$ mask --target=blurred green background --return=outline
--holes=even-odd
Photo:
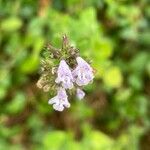
[[[150,18],[150,5],[148,5],[148,0],[0,0],[0,150],[98,150],[150,150],[150,120],[148,115],[150,114],[150,53],[150,31],[148,19]],[[39,78],[40,58],[40,54],[45,44],[49,42],[57,47],[61,47],[61,38],[63,34],[68,34],[72,44],[79,48],[82,56],[92,60],[92,64],[96,71],[95,81],[90,85],[85,88],[87,95],[83,101],[78,101],[73,97],[70,99],[71,103],[71,108],[61,112],[55,112],[48,103],[48,99],[52,96],[50,92],[45,93],[36,87],[36,83]]]

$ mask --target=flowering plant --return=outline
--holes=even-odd
[[[52,104],[54,109],[58,111],[63,111],[65,107],[68,108],[70,107],[70,102],[69,104],[67,92],[69,90],[76,90],[76,94],[78,99],[80,100],[84,98],[85,94],[83,90],[82,91],[83,86],[87,85],[93,81],[94,76],[93,69],[88,62],[83,59],[79,54],[79,50],[75,48],[70,45],[67,37],[63,35],[62,48],[60,49],[54,48],[54,47],[50,45],[50,44],[46,46],[43,56],[44,56],[41,62],[41,76],[37,83],[37,86],[47,92],[50,90],[55,92],[57,96],[55,96],[48,101],[49,104]]]

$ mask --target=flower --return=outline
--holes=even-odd
[[[61,83],[63,88],[68,89],[72,89],[73,87],[73,77],[70,69],[69,68],[69,67],[65,61],[66,60],[61,60],[57,71],[57,77],[55,81],[57,83]]]
[[[78,88],[77,89],[77,97],[79,100],[83,99],[85,95],[84,91]]]
[[[77,67],[73,70],[72,74],[74,78],[74,82],[75,81],[77,85],[81,86],[89,84],[93,79],[94,77],[93,70],[91,66],[84,60],[80,57],[77,57],[76,59],[77,63]]]
[[[64,88],[59,88],[57,92],[57,95],[49,100],[48,103],[49,104],[53,104],[53,108],[57,111],[63,111],[65,107],[68,108],[70,107],[70,103],[68,101],[68,97]]]

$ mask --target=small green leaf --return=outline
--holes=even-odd
[[[18,29],[22,26],[22,22],[20,18],[13,17],[9,17],[11,18],[8,18],[2,21],[0,28],[5,31],[14,31]]]
[[[103,78],[103,80],[106,85],[107,86],[111,88],[117,88],[121,86],[122,82],[123,78],[122,80],[122,75],[120,69],[117,67],[110,67],[112,68],[107,68],[109,69],[105,71]]]
[[[15,113],[13,114],[18,113],[22,111],[23,111],[23,109],[25,105],[25,99],[26,101],[24,93],[20,92],[18,92],[12,100],[7,106],[6,111],[10,113]]]
[[[63,146],[67,141],[66,137],[66,133],[61,131],[53,131],[55,132],[50,132],[47,134],[46,135],[43,140],[44,144],[44,145],[46,149],[47,150],[51,149],[52,150],[61,150],[61,149]]]

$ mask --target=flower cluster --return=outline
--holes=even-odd
[[[60,59],[58,66],[51,68],[53,69],[52,73],[54,82],[53,83],[55,86],[57,92],[55,96],[48,101],[49,104],[52,104],[54,109],[58,111],[63,111],[65,107],[68,108],[70,107],[70,104],[68,100],[67,90],[71,90],[75,89],[76,91],[77,98],[80,100],[84,98],[85,94],[83,90],[82,91],[83,86],[84,86],[92,82],[94,77],[93,70],[91,66],[85,60],[78,55],[80,54],[76,54],[76,49],[73,49],[75,48],[69,46],[68,41],[68,40],[65,36],[63,39],[63,47],[60,53],[61,53],[60,57],[59,57],[55,59]],[[42,86],[40,84],[43,79],[40,79],[38,82],[38,87],[42,88]],[[63,56],[64,52],[62,51],[65,51],[66,57]],[[45,85],[49,87],[49,89],[53,86],[48,86],[48,84]],[[47,78],[49,77],[47,72]]]

